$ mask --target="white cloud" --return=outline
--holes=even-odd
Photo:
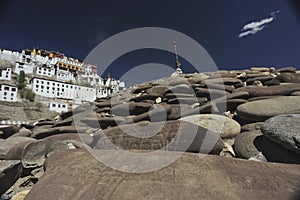
[[[265,28],[272,22],[276,20],[276,14],[277,14],[281,11],[277,10],[279,11],[273,12],[271,13],[271,17],[266,18],[259,21],[249,23],[244,26],[241,31],[238,37],[241,38],[249,35],[253,35],[261,31]]]

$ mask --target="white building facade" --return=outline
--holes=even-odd
[[[69,111],[68,110],[68,102],[64,101],[62,101],[56,100],[58,101],[52,100],[54,101],[50,101],[49,106],[49,110],[55,112],[60,113]]]
[[[15,102],[17,101],[17,91],[18,91],[17,87],[11,84],[7,83],[0,82],[0,101]]]
[[[69,83],[61,82],[42,78],[38,78],[34,77],[30,82],[31,82],[32,91],[36,94],[44,97],[51,98],[56,98],[67,99],[74,100],[72,99],[77,98],[83,101],[87,101],[91,102],[95,100],[96,98],[96,91],[94,88],[76,85]]]
[[[5,68],[7,69],[4,68],[2,69],[0,69],[0,80],[12,81],[11,80],[12,69],[10,68]]]

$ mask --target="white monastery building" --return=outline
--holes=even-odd
[[[16,102],[17,100],[17,92],[18,90],[16,86],[10,83],[5,82],[1,81],[0,82],[0,101]]]

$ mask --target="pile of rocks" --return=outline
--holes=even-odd
[[[111,199],[119,198],[132,199],[139,196],[151,199],[161,198],[178,199],[193,198],[229,198],[238,199],[269,198],[276,199],[297,198],[300,180],[300,74],[293,68],[284,68],[276,70],[268,68],[253,68],[246,70],[187,74],[157,80],[135,86],[106,98],[98,99],[93,103],[88,103],[61,115],[59,120],[49,119],[40,120],[32,125],[13,126],[0,128],[0,182],[2,199],[18,198],[35,199]],[[95,151],[103,155],[109,151],[116,161],[122,156],[117,153],[120,149],[137,153],[148,153],[158,150],[162,153],[156,159],[161,160],[179,152],[185,152],[179,159],[163,169],[143,174],[127,173],[112,169],[94,159],[88,152]],[[198,153],[209,155],[200,160]],[[140,163],[140,165],[151,165],[151,163]]]

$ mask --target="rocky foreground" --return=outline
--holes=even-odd
[[[0,127],[0,191],[1,199],[27,199],[31,200],[50,199],[170,199],[300,199],[300,73],[293,68],[272,69],[268,68],[252,68],[248,70],[226,71],[180,75],[141,84],[104,99],[98,99],[93,103],[84,104],[70,112],[61,114],[59,119],[42,119],[31,125]],[[163,168],[150,171],[157,162],[141,162],[137,165],[129,166],[127,161],[132,158],[119,154],[120,149],[137,154],[148,155],[158,149],[160,153],[155,158],[158,163],[178,154],[178,159]],[[114,166],[119,165],[117,170],[98,161],[91,152],[110,158]],[[145,173],[137,173],[139,169],[150,169]]]

